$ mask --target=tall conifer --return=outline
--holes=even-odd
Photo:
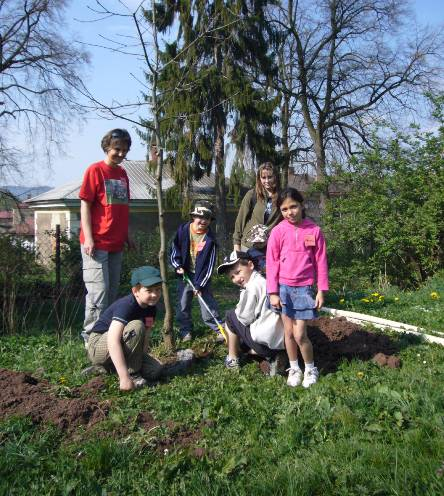
[[[273,112],[276,102],[268,93],[267,87],[274,70],[266,35],[267,27],[264,18],[265,1],[232,0],[228,1],[186,1],[164,1],[163,9],[171,14],[163,17],[172,20],[175,13],[178,24],[177,41],[169,45],[164,53],[166,66],[160,82],[162,89],[163,119],[162,130],[166,139],[166,147],[178,181],[185,191],[191,179],[210,172],[214,164],[215,176],[217,231],[219,243],[225,244],[227,240],[226,219],[225,148],[228,135],[236,146],[242,148],[247,141],[255,158],[259,161],[275,158],[275,139],[271,129],[273,122]]]

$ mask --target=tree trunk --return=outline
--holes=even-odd
[[[289,129],[289,98],[286,96],[284,96],[284,102],[282,106],[281,119],[282,137],[281,135],[282,145],[282,152],[281,175],[281,184],[282,188],[286,188],[288,184],[289,174],[290,154],[288,137]]]
[[[167,254],[166,243],[166,235],[164,217],[164,209],[162,189],[163,155],[163,151],[159,119],[159,109],[157,95],[158,74],[157,69],[159,65],[159,48],[157,42],[157,32],[155,26],[153,34],[156,64],[152,71],[153,82],[152,87],[152,105],[155,139],[157,152],[156,185],[160,239],[159,260],[159,264],[162,280],[162,289],[165,312],[163,328],[162,333],[165,346],[168,351],[174,351],[173,320],[173,312],[167,282],[168,277],[166,258]],[[156,26],[155,17],[154,1],[152,2],[153,12],[153,25]],[[145,56],[149,67],[151,67],[149,63],[147,54],[145,52]],[[139,28],[136,20],[136,26]]]
[[[173,351],[175,346],[173,332],[173,312],[167,282],[167,275],[168,277],[166,258],[167,254],[166,243],[166,237],[164,217],[164,210],[162,192],[163,151],[161,148],[160,141],[156,125],[156,141],[159,152],[157,160],[156,179],[156,187],[157,197],[160,240],[159,259],[159,264],[161,275],[163,281],[162,285],[162,289],[165,312],[162,334],[165,347],[169,351]]]
[[[225,118],[223,106],[220,103],[213,111],[214,146],[215,168],[215,186],[216,220],[216,238],[220,247],[223,252],[227,251],[226,212],[226,196],[225,173],[224,148],[225,126]],[[218,74],[222,77],[222,59],[220,47],[217,44],[214,50],[214,59]],[[216,101],[221,101],[221,91],[217,96]]]
[[[215,129],[215,143],[214,147],[215,159],[215,181],[216,233],[218,244],[224,253],[227,249],[226,214],[226,196],[225,173],[224,150],[224,139],[225,127],[220,123],[220,119],[217,118]]]
[[[322,138],[319,131],[316,137],[314,144],[314,148],[316,156],[316,181],[321,184],[320,197],[320,212],[321,216],[325,212],[326,202],[329,197],[328,182],[326,181],[327,177],[326,172],[326,164],[325,149]]]

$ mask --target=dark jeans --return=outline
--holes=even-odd
[[[192,301],[194,296],[192,287],[182,280],[178,280],[178,303],[176,309],[176,318],[179,324],[180,330],[180,334],[184,335],[193,330],[193,323],[191,313]],[[217,303],[212,294],[210,284],[201,290],[201,295],[212,312],[220,322]],[[216,331],[218,330],[217,325],[211,315],[205,307],[199,297],[195,297],[198,299],[200,307],[202,319],[207,326]],[[194,283],[194,279],[192,274],[189,274],[189,278]]]

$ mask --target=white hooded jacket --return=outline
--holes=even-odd
[[[239,301],[235,309],[236,316],[241,323],[246,326],[250,325],[250,331],[252,339],[257,343],[268,346],[271,349],[284,349],[284,333],[282,320],[280,314],[274,312],[267,307],[266,279],[258,272],[254,270],[249,280],[244,289],[241,289]]]

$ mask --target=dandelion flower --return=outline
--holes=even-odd
[[[377,292],[375,292],[371,294],[371,296],[376,297],[380,296],[379,295],[379,293]]]
[[[394,297],[394,301],[396,302],[399,301],[399,297]]]
[[[430,297],[435,300],[436,300],[440,298],[439,294],[435,291],[434,291],[430,293]]]
[[[362,378],[364,377],[364,373],[362,371],[358,371],[360,372],[357,372],[357,376],[358,378]]]
[[[345,303],[345,299],[343,298],[342,297],[339,301],[339,304],[343,305]]]
[[[367,298],[362,298],[361,301],[365,303],[369,303],[371,301]]]

